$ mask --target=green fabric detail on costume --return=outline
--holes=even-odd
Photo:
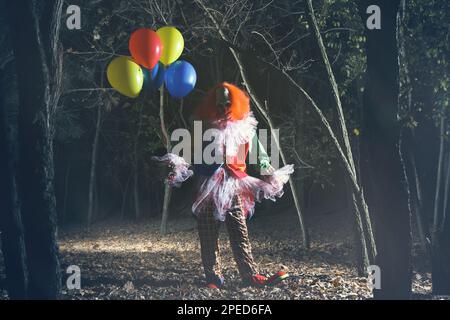
[[[260,168],[262,169],[266,169],[270,167],[270,161],[266,160],[268,159],[264,159],[260,161]]]
[[[254,152],[256,151],[258,156],[257,159],[258,163],[257,163],[261,169],[266,169],[270,167],[270,159],[265,150],[263,146],[259,140],[256,134],[255,134],[250,142],[250,152]],[[255,149],[251,146],[256,146],[256,148]]]

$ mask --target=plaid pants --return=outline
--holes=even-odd
[[[245,215],[242,208],[241,198],[237,196],[233,206],[226,214],[225,222],[230,241],[231,246],[235,261],[242,279],[247,279],[258,273],[251,251],[251,246],[249,241]],[[218,241],[221,222],[214,218],[214,205],[212,202],[205,205],[198,215],[198,231],[200,240],[202,261],[207,282],[213,282],[216,278],[221,276],[220,254]]]

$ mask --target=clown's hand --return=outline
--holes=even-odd
[[[169,172],[166,176],[166,180],[170,186],[175,187],[180,187],[182,183],[188,179],[193,175],[193,171],[189,169],[189,165],[183,158],[172,153],[169,153],[161,157],[157,157],[155,156],[151,158],[166,167],[166,170],[160,170],[165,173]]]
[[[290,176],[294,171],[294,165],[287,165],[283,167],[275,170],[274,170],[271,175],[267,175],[261,178],[266,183],[263,183],[261,191],[262,191],[261,197],[267,199],[274,201],[278,196],[278,198],[282,196],[284,192],[284,185],[289,182]]]
[[[275,171],[275,170],[268,160],[261,160],[260,165],[261,171],[261,175],[272,175]]]

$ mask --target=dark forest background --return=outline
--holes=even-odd
[[[182,0],[19,1],[1,1],[0,20],[1,178],[2,243],[6,263],[9,255],[14,276],[8,276],[15,287],[9,291],[11,297],[55,297],[59,281],[54,230],[74,225],[88,228],[105,220],[144,221],[161,219],[166,189],[160,170],[151,160],[151,156],[167,153],[161,127],[162,120],[170,132],[176,128],[188,126],[191,113],[206,91],[218,82],[227,80],[249,91],[260,128],[279,128],[281,149],[286,162],[295,164],[296,169],[290,189],[279,202],[258,204],[257,216],[280,215],[289,209],[300,218],[299,236],[306,248],[315,235],[310,233],[302,217],[344,210],[352,213],[355,222],[354,231],[359,255],[356,263],[362,275],[369,264],[378,264],[386,272],[386,285],[374,295],[383,298],[409,298],[411,290],[412,235],[418,240],[423,258],[433,262],[433,289],[436,294],[450,294],[450,240],[448,196],[450,192],[449,103],[449,23],[450,5],[449,1],[401,0],[384,1],[330,0],[311,1],[269,0],[186,1]],[[172,99],[165,93],[164,106],[160,105],[160,92],[143,92],[138,99],[127,99],[111,89],[106,79],[106,66],[115,56],[128,55],[128,42],[131,32],[141,27],[156,29],[165,25],[175,25],[184,35],[185,49],[182,58],[196,67],[198,81],[195,90],[183,100]],[[173,220],[190,214],[191,186],[188,182],[182,189],[172,189],[168,217]],[[382,30],[366,29],[366,7],[375,3],[381,8]],[[81,30],[69,30],[66,26],[68,4],[81,7]],[[45,269],[49,277],[37,276]],[[167,229],[163,218],[162,233]]]

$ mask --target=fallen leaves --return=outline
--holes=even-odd
[[[97,226],[89,233],[82,236],[76,231],[63,233],[60,239],[64,263],[81,265],[82,273],[82,282],[90,291],[66,291],[67,298],[76,299],[262,299],[363,299],[370,298],[371,294],[365,282],[360,283],[350,261],[334,261],[337,259],[328,259],[333,253],[342,258],[343,251],[348,250],[343,241],[314,243],[310,251],[301,250],[295,233],[274,234],[266,231],[263,225],[251,224],[250,227],[253,252],[262,272],[268,275],[280,270],[288,272],[291,277],[274,287],[260,288],[243,287],[230,250],[226,233],[222,229],[220,245],[225,284],[223,290],[213,291],[203,287],[203,275],[200,257],[198,237],[193,220],[182,220],[177,223],[185,229],[173,231],[163,238],[157,231],[157,224],[137,225]],[[101,232],[104,227],[109,232]],[[177,229],[171,225],[171,230]]]
[[[127,281],[123,287],[123,288],[127,293],[131,293],[135,291],[135,289],[133,283],[131,281]]]
[[[198,236],[193,219],[182,219],[169,224],[170,233],[162,237],[158,232],[158,222],[142,224],[117,224],[111,223],[95,225],[89,233],[77,229],[60,231],[60,245],[63,273],[68,265],[78,265],[81,270],[81,290],[72,290],[64,289],[63,294],[66,299],[244,299],[367,299],[372,297],[366,278],[358,276],[353,264],[352,242],[350,236],[337,233],[323,232],[323,223],[319,227],[323,234],[312,243],[310,250],[302,249],[298,237],[298,231],[294,222],[287,219],[283,222],[273,223],[264,219],[258,220],[254,219],[248,224],[254,257],[260,268],[261,273],[269,275],[281,270],[288,272],[292,276],[274,287],[258,288],[243,287],[230,248],[225,228],[221,229],[220,242],[222,269],[225,279],[224,290],[211,290],[204,287],[204,277],[201,263]],[[413,286],[414,292],[425,293],[431,291],[430,273],[415,273]],[[0,289],[0,298],[7,295]],[[321,234],[314,229],[312,234]],[[0,269],[0,277],[4,273]]]

